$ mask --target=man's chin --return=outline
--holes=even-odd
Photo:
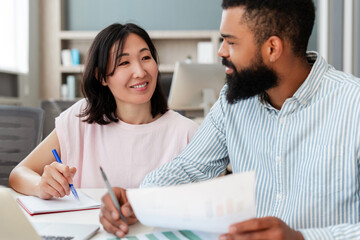
[[[235,73],[236,72],[231,72],[233,73],[228,73],[230,74],[226,73],[226,79],[234,79]]]

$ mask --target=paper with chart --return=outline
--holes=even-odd
[[[219,236],[219,234],[212,233],[198,232],[194,232],[187,230],[181,230],[177,231],[158,231],[150,233],[145,234],[131,235],[121,238],[121,240],[218,240]],[[118,240],[119,238],[113,237],[115,238],[109,238],[106,240]]]
[[[51,213],[59,212],[74,211],[94,209],[100,208],[100,202],[96,201],[79,190],[78,189],[78,193],[80,201],[76,200],[73,195],[66,196],[62,198],[53,198],[49,200],[45,200],[37,197],[31,196],[21,196],[17,198],[18,203],[31,215]]]
[[[127,194],[128,198],[139,221],[145,225],[157,227],[220,233],[228,232],[228,228],[231,224],[255,217],[255,172],[244,172],[246,173],[233,174],[202,182],[194,183],[183,185],[168,187],[137,189],[128,189]]]

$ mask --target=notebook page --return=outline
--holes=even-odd
[[[47,200],[42,199],[34,196],[21,196],[16,199],[24,209],[31,215],[35,214],[52,213],[57,212],[72,211],[89,209],[100,208],[100,202],[96,201],[84,193],[78,190],[78,193],[80,201],[79,201],[71,194],[62,198],[54,198]]]

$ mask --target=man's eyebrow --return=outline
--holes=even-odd
[[[224,38],[238,38],[236,36],[228,34],[221,34],[221,37]]]

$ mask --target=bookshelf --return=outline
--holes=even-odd
[[[42,17],[43,27],[42,25],[43,41],[41,45],[42,49],[42,67],[41,75],[42,89],[41,94],[43,99],[61,99],[61,85],[66,83],[66,77],[69,75],[75,75],[77,88],[76,97],[82,97],[79,88],[81,78],[81,74],[84,68],[84,62],[88,50],[92,41],[95,37],[98,31],[73,31],[63,30],[64,21],[63,16],[64,1],[60,0],[54,1],[43,1],[41,6],[44,13]],[[176,61],[183,61],[190,56],[193,62],[197,62],[197,46],[198,42],[211,42],[213,49],[213,60],[218,61],[217,52],[219,45],[219,32],[216,30],[191,30],[161,31],[157,30],[148,32],[154,43],[159,55],[160,64],[159,67],[160,73],[172,74],[174,67]],[[61,62],[61,51],[64,49],[71,49],[73,48],[79,49],[80,55],[80,65],[72,66],[63,66]]]

